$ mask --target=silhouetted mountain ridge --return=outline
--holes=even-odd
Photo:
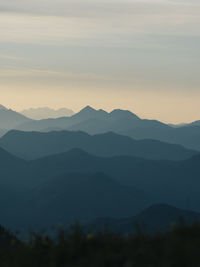
[[[68,118],[49,119],[45,120],[35,121],[24,123],[16,128],[20,130],[31,131],[50,131],[55,129],[62,130],[84,131],[90,134],[98,134],[107,132],[111,131],[120,134],[129,136],[136,139],[152,139],[175,144],[179,144],[195,150],[200,150],[200,126],[191,126],[193,125],[178,127],[172,127],[168,125],[156,120],[152,120],[142,119],[133,113],[129,111],[123,110],[115,110],[109,113],[105,111],[101,110],[96,110],[88,106],[76,114]]]
[[[63,118],[53,119],[49,119],[31,122],[30,123],[26,123],[17,128],[21,130],[38,130],[42,131],[48,128],[55,127],[59,127],[63,129],[70,129],[70,127],[74,126],[74,128],[76,124],[78,125],[83,122],[96,120],[99,121],[109,121],[109,122],[123,119],[123,120],[128,117],[130,119],[139,120],[139,118],[134,114],[132,112],[120,110],[115,110],[109,113],[101,109],[97,110],[89,106],[88,106],[84,108],[79,112],[72,116],[68,118]]]
[[[103,157],[95,156],[78,149],[74,149],[67,152],[50,156],[32,161],[24,161],[16,158],[3,150],[1,150],[2,155],[5,159],[1,161],[2,163],[0,170],[0,198],[1,220],[1,224],[11,227],[28,228],[33,226],[37,228],[42,228],[47,222],[50,227],[51,224],[73,222],[74,216],[81,220],[88,220],[98,217],[102,217],[111,215],[115,217],[121,217],[134,216],[143,209],[152,204],[159,203],[164,203],[182,208],[189,208],[193,210],[199,211],[200,198],[199,194],[200,180],[199,157],[194,157],[188,160],[175,162],[171,161],[157,160],[157,161],[127,156]]]
[[[127,185],[132,185],[141,190],[148,195],[155,197],[157,201],[184,208],[190,205],[193,210],[199,210],[200,197],[197,189],[200,185],[199,177],[200,175],[200,171],[199,167],[200,161],[197,161],[198,156],[188,160],[175,162],[161,160],[163,161],[145,160],[145,159],[128,156],[102,157],[94,156],[78,149],[77,149],[64,153],[47,157],[30,162],[35,169],[40,168],[45,173],[51,173],[53,177],[58,172],[62,173],[66,172],[75,172],[78,170],[81,172],[102,172],[115,179],[121,183]]]
[[[0,108],[0,125],[1,129],[6,129],[4,130],[12,129],[20,125],[20,124],[30,122],[30,119],[29,119],[23,115],[16,112],[10,109],[8,109],[1,105]]]
[[[35,159],[54,154],[66,152],[74,148],[79,148],[94,155],[103,156],[129,155],[133,156],[159,160],[159,159],[180,160],[188,159],[192,156],[197,154],[198,152],[187,149],[179,145],[174,145],[154,140],[134,140],[130,137],[124,136],[111,132],[92,136],[83,132],[61,131],[57,131],[45,133],[37,132],[24,132],[13,130],[4,135],[0,140],[0,146],[17,156],[26,159]]]

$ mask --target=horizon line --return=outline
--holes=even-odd
[[[117,110],[126,111],[130,112],[135,115],[141,119],[154,120],[161,122],[168,125],[179,125],[190,124],[197,121],[199,120],[192,120],[183,122],[177,122],[175,123],[164,120],[157,119],[150,116],[151,117],[146,117],[142,115],[140,115],[136,112],[133,111],[129,109],[117,108],[109,109],[101,108],[97,108],[92,105],[86,105],[81,108],[80,108],[77,110],[76,111],[72,108],[64,106],[58,107],[54,107],[46,105],[42,106],[30,106],[26,108],[22,109],[15,109],[7,106],[0,103],[0,107],[2,107],[6,109],[14,111],[21,114],[22,111],[29,110],[34,109],[34,110],[46,108],[56,111],[60,110],[61,109],[68,109],[75,113],[74,114],[70,116],[68,117],[70,117],[82,111],[87,108],[91,108],[92,110],[99,111],[103,111],[109,114]],[[51,118],[50,116],[49,118]]]

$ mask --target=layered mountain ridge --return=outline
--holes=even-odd
[[[94,135],[90,135],[84,132],[67,131],[39,132],[25,132],[13,130],[3,136],[0,140],[0,146],[16,156],[26,159],[35,159],[50,155],[69,151],[70,149],[79,148],[94,155],[101,156],[105,156],[128,155],[132,156],[158,160],[162,159],[175,160],[180,160],[187,159],[199,153],[196,151],[187,149],[179,145],[171,144],[155,140],[135,140],[127,136],[123,136],[112,132],[108,132],[103,134]]]
[[[199,126],[186,126],[174,128],[155,120],[144,120],[129,111],[117,110],[108,112],[87,107],[71,117],[35,121],[27,118],[13,111],[0,106],[0,118],[1,126],[8,126],[19,129],[10,131],[0,139],[0,197],[1,223],[7,227],[23,229],[39,229],[46,226],[57,225],[58,223],[69,224],[76,218],[82,222],[89,221],[99,217],[112,216],[114,219],[135,216],[151,205],[161,203],[200,212],[199,181],[200,174],[199,137]],[[162,207],[167,215],[168,209]],[[147,140],[139,140],[146,136]],[[189,149],[185,147],[192,147],[196,149]]]
[[[200,126],[189,125],[185,125],[181,127],[173,127],[156,120],[152,120],[142,119],[130,111],[116,109],[109,113],[103,110],[96,110],[88,106],[76,114],[70,117],[65,117],[54,119],[48,119],[37,121],[32,121],[26,122],[16,127],[18,130],[27,131],[37,131],[48,132],[54,130],[58,130],[83,131],[93,135],[108,132],[113,132],[131,137],[135,139],[152,139],[175,144],[179,144],[194,150],[200,150]]]

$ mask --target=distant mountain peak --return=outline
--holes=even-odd
[[[78,113],[76,114],[88,114],[86,115],[99,114],[101,116],[107,116],[115,117],[120,119],[125,117],[126,118],[130,117],[131,118],[140,119],[139,117],[130,111],[129,110],[115,109],[109,113],[102,109],[97,110],[92,107],[88,105],[84,108]]]
[[[31,108],[23,110],[20,113],[28,117],[29,118],[36,120],[39,120],[51,118],[69,117],[73,115],[74,115],[74,113],[71,109],[65,108],[55,109],[47,107],[39,107],[37,108]]]
[[[120,117],[118,118],[127,117],[125,118],[129,117],[134,118],[132,117],[139,119],[140,119],[137,115],[128,110],[116,109],[115,109],[111,112],[110,113],[111,116]]]
[[[89,106],[84,107],[80,112],[94,112],[95,111],[96,113],[97,110],[88,105]]]
[[[92,107],[88,105],[89,106],[84,107],[82,110],[81,109],[79,113],[87,112],[90,113],[88,112],[93,113],[95,112],[96,113],[102,113],[107,114],[107,112],[106,111],[102,109],[97,109],[99,110],[92,108],[94,107]]]
[[[95,109],[90,106],[87,106],[81,110],[76,114],[72,117],[79,119],[78,120],[82,119],[81,120],[98,119],[105,119],[108,114],[106,111],[102,110],[103,109],[97,110]]]

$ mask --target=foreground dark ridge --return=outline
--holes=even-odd
[[[178,226],[173,226],[169,232],[152,236],[141,233],[139,228],[136,235],[124,236],[117,234],[113,234],[105,231],[96,235],[92,234],[85,234],[77,224],[72,227],[72,231],[66,232],[60,229],[56,240],[46,236],[37,235],[33,234],[29,242],[27,243],[13,239],[5,246],[0,251],[0,266],[9,267],[65,267],[156,267],[192,267],[199,266],[200,262],[200,225],[184,226],[184,222]]]

